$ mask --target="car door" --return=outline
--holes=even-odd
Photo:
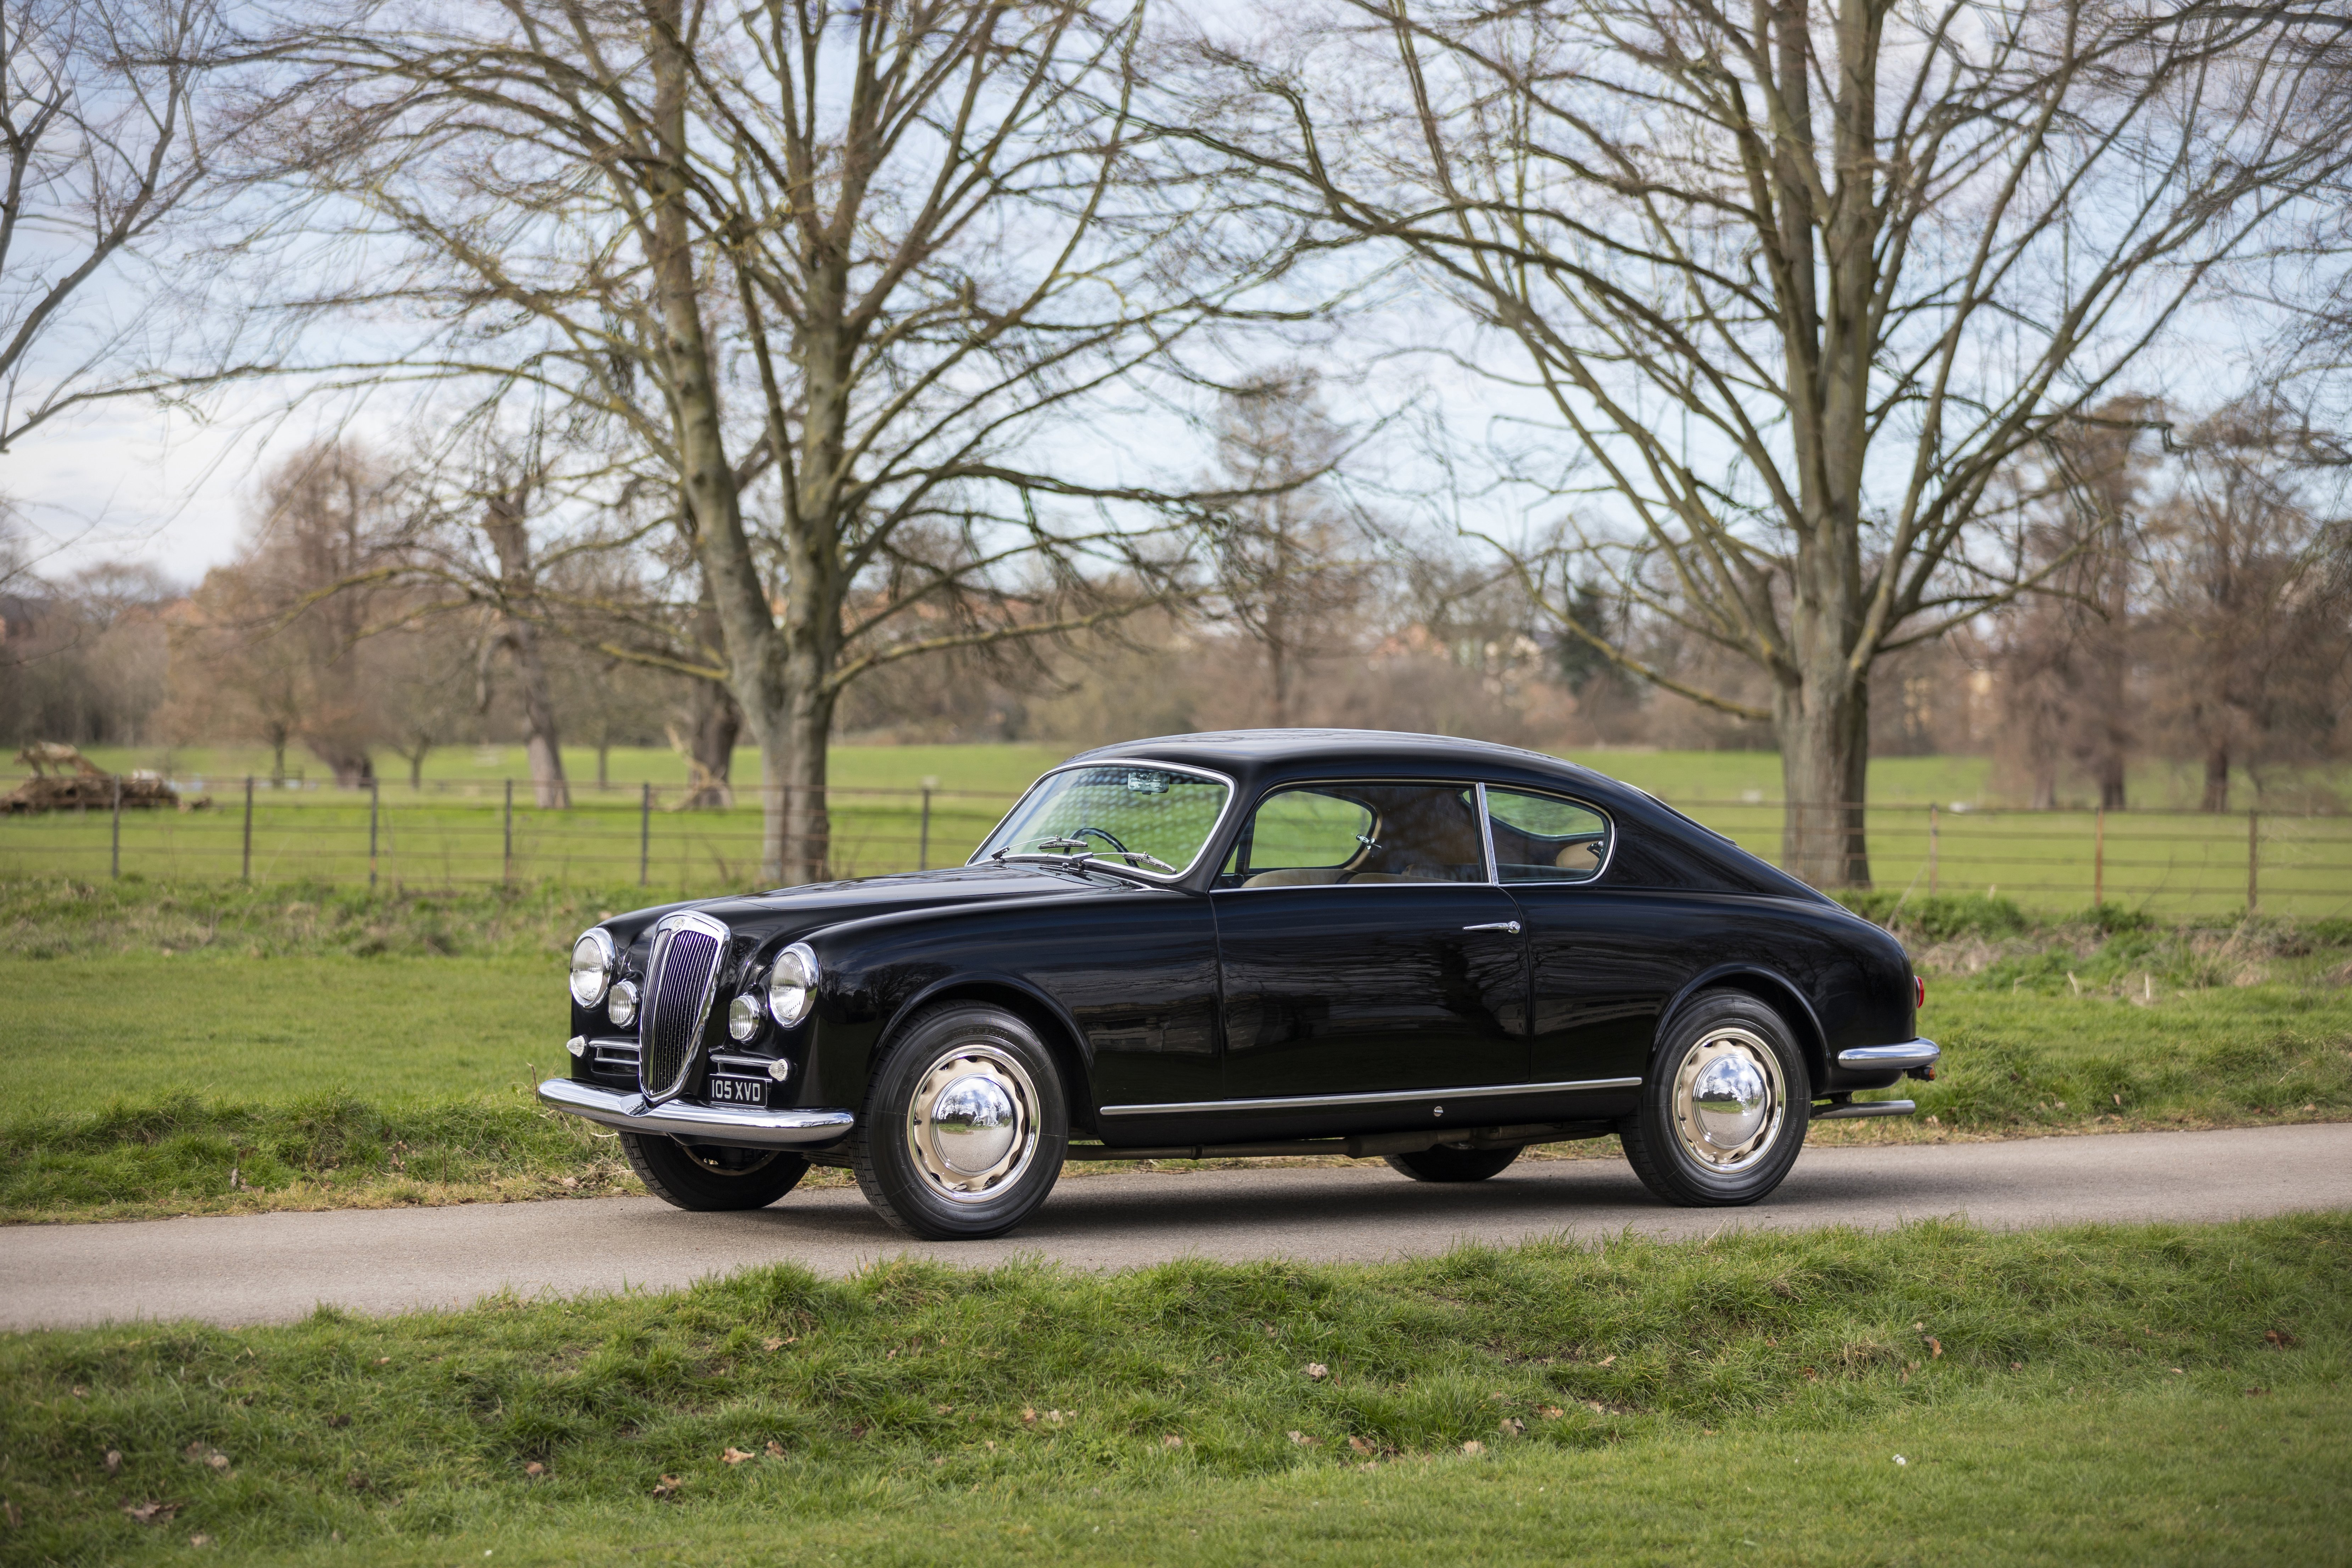
[[[1497,880],[1513,897],[1527,928],[1531,972],[1530,1076],[1538,1083],[1601,1083],[1637,1079],[1645,1068],[1661,1009],[1685,964],[1683,953],[1664,949],[1655,937],[1664,917],[1653,907],[1659,895],[1595,886],[1611,858],[1615,826],[1604,812],[1563,795],[1489,784],[1486,795]]]
[[[1355,1096],[1522,1082],[1528,1068],[1526,960],[1516,906],[1489,879],[1472,784],[1405,782],[1293,784],[1271,791],[1257,804],[1212,895],[1218,927],[1227,1100]]]

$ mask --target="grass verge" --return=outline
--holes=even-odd
[[[1582,1548],[1675,1555],[1759,1531],[1804,1561],[2168,1555],[2338,1551],[2352,1420],[2352,1215],[2311,1215],[2240,1224],[1990,1234],[1943,1222],[1883,1234],[1724,1235],[1705,1242],[1527,1246],[1369,1268],[1188,1262],[1106,1277],[1021,1264],[977,1273],[903,1260],[836,1282],[779,1266],[685,1290],[365,1321],[324,1311],[296,1326],[239,1331],[152,1324],[0,1339],[0,1444],[10,1561],[137,1562],[206,1541],[260,1560],[341,1547],[352,1561],[571,1560],[774,1560],[781,1531],[856,1561],[937,1560],[948,1529],[962,1556],[1239,1561],[1415,1556],[1417,1543],[1476,1542],[1486,1555],[1558,1558],[1566,1527]]]

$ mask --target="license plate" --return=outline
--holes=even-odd
[[[708,1079],[708,1100],[714,1104],[740,1104],[765,1108],[768,1085],[766,1081],[759,1079],[725,1077],[713,1075]]]

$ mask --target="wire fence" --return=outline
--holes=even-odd
[[[184,790],[180,809],[124,805],[0,816],[0,874],[353,884],[413,889],[550,880],[690,896],[752,886],[760,876],[762,791],[737,790],[730,805],[692,810],[687,787],[644,784],[609,793],[576,789],[567,808],[540,807],[523,780],[272,788],[269,780],[242,779],[205,795]],[[2248,909],[2311,918],[2352,915],[2352,817],[2273,813],[2033,811],[1893,804],[1864,805],[1855,840],[1852,807],[1805,805],[1794,816],[1807,836],[1829,834],[1876,888],[1912,896],[1990,891],[2043,910],[2078,910],[2103,901],[2160,914],[2222,914]],[[1018,796],[1014,791],[836,786],[827,792],[830,873],[847,878],[962,863]],[[1676,799],[1675,806],[1770,861],[1781,862],[1785,813],[1778,801]]]

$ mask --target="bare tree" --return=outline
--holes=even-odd
[[[2001,506],[2015,518],[2019,556],[2044,586],[2000,616],[1999,653],[2005,721],[1997,749],[2011,754],[2028,776],[2035,810],[2054,808],[2062,766],[2073,764],[2092,775],[2104,810],[2126,808],[2127,755],[2140,737],[2126,691],[2137,613],[2133,596],[2146,490],[2171,431],[2161,406],[2149,398],[2113,398],[2082,417],[2047,431],[2042,445],[2013,465],[2013,495]]]
[[[1240,496],[1217,520],[1213,550],[1217,605],[1255,642],[1264,656],[1268,689],[1268,722],[1279,728],[1294,722],[1294,685],[1307,661],[1318,653],[1333,653],[1345,636],[1344,623],[1367,593],[1371,576],[1361,519],[1348,518],[1322,479],[1339,461],[1346,437],[1319,403],[1313,373],[1290,365],[1253,378],[1226,395],[1216,443],[1228,487]]]
[[[527,752],[537,805],[542,809],[568,809],[572,802],[564,773],[557,721],[545,661],[541,656],[536,612],[540,591],[525,516],[531,489],[527,479],[496,489],[486,501],[482,530],[495,554],[499,619],[494,635],[484,642],[479,670],[479,706],[486,710],[490,700],[490,673],[493,656],[503,652],[510,664],[524,718]]]
[[[1863,823],[1871,668],[1881,654],[1929,638],[2038,582],[1972,526],[1988,489],[2015,456],[2105,395],[2215,268],[2240,256],[2345,158],[2344,107],[2289,43],[2330,23],[2288,5],[2191,0],[2154,8],[1955,0],[1907,10],[1871,0],[1775,0],[1744,10],[1692,0],[1572,0],[1496,7],[1470,0],[1334,0],[1281,62],[1258,47],[1213,46],[1227,97],[1198,108],[1192,133],[1256,165],[1284,220],[1316,224],[1326,243],[1390,246],[1516,355],[1507,366],[1467,343],[1443,346],[1474,371],[1510,382],[1518,416],[1549,420],[1513,470],[1545,494],[1608,497],[1573,563],[1529,564],[1548,600],[1600,561],[1640,615],[1767,671],[1769,708],[1688,684],[1563,614],[1560,622],[1634,674],[1727,711],[1772,721],[1784,761],[1784,865],[1821,886],[1869,880]]]
[[[218,147],[236,129],[218,110],[220,79],[241,57],[215,0],[5,0],[0,6],[0,452],[46,421],[90,400],[166,386],[143,331],[186,300],[193,280],[172,229],[226,189]],[[115,288],[96,287],[131,261],[152,266],[177,258],[174,272]]]
[[[2268,765],[2315,762],[2335,752],[2352,693],[2352,525],[2316,508],[2300,420],[2276,405],[2257,400],[2227,407],[2187,432],[2182,483],[2148,521],[2152,611],[2162,668],[2158,706],[2184,749],[2204,763],[2203,810],[2228,810],[2232,764],[2255,772]]]
[[[1066,0],[1017,8],[975,0],[937,0],[851,10],[772,0],[721,13],[679,0],[506,0],[496,7],[383,6],[364,31],[316,34],[303,57],[318,74],[307,141],[288,153],[322,192],[372,212],[373,253],[396,239],[406,263],[337,297],[427,308],[462,325],[411,365],[527,379],[609,420],[685,501],[677,521],[710,588],[724,665],[680,671],[724,678],[761,749],[767,808],[763,875],[795,881],[824,872],[826,746],[841,690],[863,673],[898,660],[1097,626],[1167,597],[1181,551],[1157,531],[1191,500],[1112,476],[1098,444],[1047,442],[1044,426],[1106,412],[1108,397],[1286,261],[1284,245],[1229,257],[1208,248],[1216,201],[1143,162],[1150,146],[1129,113],[1141,12]]]

